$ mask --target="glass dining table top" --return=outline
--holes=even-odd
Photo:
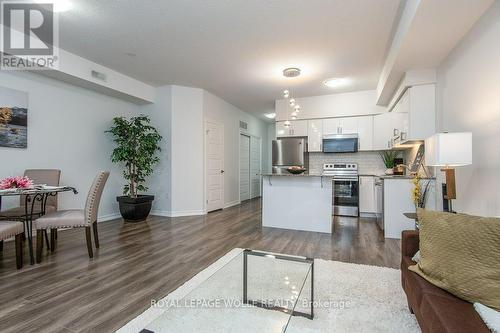
[[[153,302],[153,308],[158,309],[161,314],[143,328],[142,333],[153,332],[157,333],[210,332],[238,332],[242,333],[265,332],[287,332],[291,316],[298,315],[312,319],[313,260],[308,258],[287,256],[251,250],[244,250],[211,274],[208,278],[184,295],[169,297]]]

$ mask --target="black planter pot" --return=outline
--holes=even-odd
[[[152,204],[153,199],[154,201],[154,196],[150,195],[140,195],[136,198],[132,198],[127,196],[120,196],[116,198],[119,203],[120,212],[125,221],[130,222],[140,222],[146,220],[151,210]]]

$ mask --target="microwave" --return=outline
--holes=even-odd
[[[327,135],[323,137],[322,145],[324,153],[353,153],[358,151],[359,139],[358,134],[335,134],[333,135]]]

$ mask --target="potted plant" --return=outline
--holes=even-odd
[[[162,138],[155,128],[150,125],[150,120],[147,116],[141,115],[128,119],[121,117],[115,117],[113,120],[113,126],[105,133],[111,133],[116,146],[112,153],[111,158],[112,162],[120,164],[124,166],[123,176],[128,183],[124,186],[123,193],[125,195],[117,197],[121,214],[125,221],[137,222],[144,221],[149,215],[154,197],[153,195],[139,194],[148,191],[144,184],[147,177],[152,174],[154,165],[160,161],[157,152],[161,151],[159,144]]]
[[[385,175],[390,175],[394,174],[395,159],[396,159],[399,153],[398,152],[393,150],[388,150],[390,151],[385,151],[381,153],[381,157],[386,168]]]

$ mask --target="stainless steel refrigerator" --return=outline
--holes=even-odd
[[[272,147],[273,173],[279,174],[288,173],[287,168],[293,166],[299,166],[308,169],[309,167],[309,163],[307,149],[307,138],[281,138],[283,139],[273,140]]]

